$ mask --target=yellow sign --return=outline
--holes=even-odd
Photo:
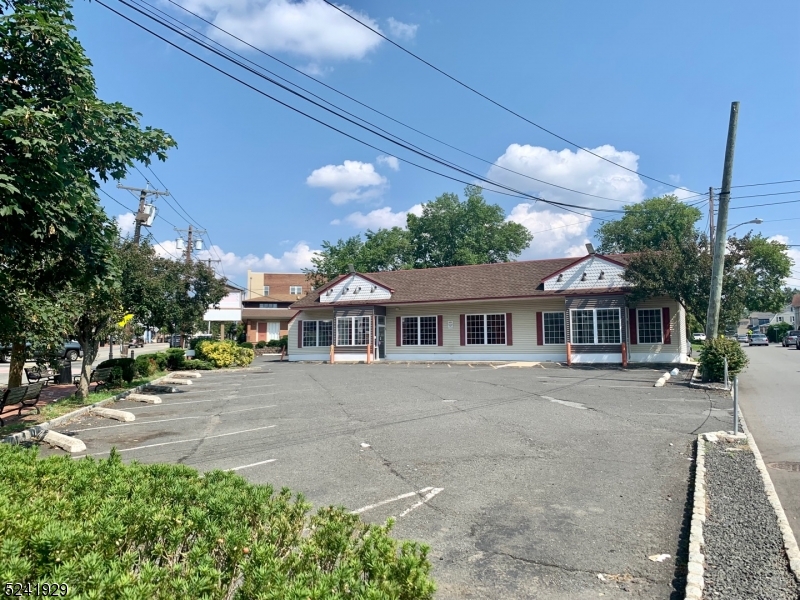
[[[133,319],[134,315],[129,313],[125,315],[121,321],[116,324],[120,327],[124,327],[126,325]]]

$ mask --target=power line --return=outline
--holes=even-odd
[[[800,198],[796,200],[792,200],[788,201],[767,203],[758,204],[743,206],[730,207],[730,210],[742,209],[749,208],[765,206],[779,205],[800,202]]]
[[[793,180],[789,180],[769,182],[758,183],[738,185],[736,186],[730,186],[733,188],[754,187],[759,186],[775,185],[789,183],[800,182],[800,179]],[[714,189],[719,189],[718,187]]]
[[[642,177],[669,186],[673,185],[624,166],[600,155],[536,123],[493,99],[451,75],[392,40],[379,31],[375,29],[333,3],[329,0],[323,0],[325,3],[371,31],[399,49],[461,86],[483,98],[494,105],[558,139],[611,164]]]
[[[427,159],[494,186],[509,190],[515,193],[511,194],[497,190],[487,189],[496,193],[539,201],[572,212],[571,208],[604,212],[621,213],[622,210],[596,208],[548,200],[515,189],[480,176],[467,170],[452,165],[427,153],[422,153],[409,146],[391,139],[329,109],[276,82],[271,81],[276,85],[337,116],[388,141]],[[328,128],[384,154],[392,154],[380,148],[331,125],[291,105],[276,98],[219,67],[205,60],[98,0],[100,5],[180,51],[233,80],[274,101]],[[131,8],[212,52],[268,81],[269,78],[256,72],[228,56],[188,36],[184,33],[148,14],[132,6],[123,0],[119,2]],[[402,161],[423,170],[466,185],[474,185],[474,182],[465,181],[421,165],[410,160],[397,157]]]
[[[133,213],[137,212],[135,210],[128,207],[109,194],[104,190],[102,188],[98,188],[98,190],[104,194],[114,202],[116,203],[128,211],[132,213]]]
[[[386,114],[323,82],[249,43],[172,0],[167,1],[184,11],[237,41],[285,66],[317,83],[375,113],[425,137],[465,155],[503,170],[552,187],[595,198],[617,202],[627,202],[619,199],[606,197],[577,190],[539,179],[503,166],[439,139]],[[217,45],[234,55],[287,83],[301,90],[347,114],[391,135],[391,133],[371,123],[333,103],[232,50],[224,45],[156,7],[145,0],[131,0],[138,5],[144,5]]]
[[[730,200],[746,198],[764,197],[771,196],[784,195],[796,193],[800,193],[800,190],[795,190],[793,191],[789,191],[773,193],[760,194],[739,196],[731,197]]]

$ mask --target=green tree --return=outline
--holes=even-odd
[[[767,329],[766,335],[769,341],[774,343],[781,342],[789,331],[793,329],[792,325],[785,322],[770,324]]]
[[[164,160],[166,150],[176,144],[164,131],[139,126],[139,115],[119,103],[106,103],[96,98],[96,85],[83,49],[75,37],[69,3],[64,0],[0,0],[0,265],[0,289],[17,300],[0,304],[0,340],[14,346],[10,385],[19,385],[26,337],[48,330],[53,336],[64,334],[62,324],[73,316],[59,309],[63,305],[51,297],[55,291],[78,294],[95,290],[109,275],[106,269],[111,263],[104,225],[108,220],[97,200],[96,191],[101,180],[121,179],[135,160],[148,164],[152,155]],[[19,312],[19,306],[38,309]]]
[[[471,186],[465,189],[466,199],[462,203],[456,194],[446,193],[423,205],[422,215],[407,214],[408,234],[410,238],[413,264],[414,268],[428,268],[475,264],[506,262],[512,260],[527,248],[533,238],[529,231],[523,225],[513,222],[506,222],[503,209],[498,205],[487,205],[480,188]]]
[[[607,222],[598,228],[596,235],[600,243],[598,250],[602,253],[610,254],[617,253],[634,253],[649,249],[658,249],[666,242],[677,242],[694,237],[694,225],[702,216],[700,211],[679,201],[676,196],[666,195],[645,200],[639,203],[624,206],[625,215],[620,219]]]
[[[505,214],[500,206],[486,204],[479,187],[467,187],[466,200],[462,202],[456,194],[446,193],[423,206],[422,215],[408,214],[407,219],[408,230],[397,227],[375,231],[367,230],[365,242],[357,235],[333,244],[323,240],[321,253],[312,258],[313,268],[305,270],[310,282],[317,287],[339,275],[348,272],[350,265],[358,272],[372,272],[485,263],[506,262],[518,256],[530,243],[532,236],[523,225],[505,221]]]
[[[631,297],[634,302],[658,296],[672,296],[704,327],[709,300],[712,261],[707,237],[695,231],[692,236],[678,241],[666,239],[658,250],[646,248],[630,260],[624,276],[635,287]],[[724,328],[734,327],[743,311],[779,311],[783,305],[782,281],[789,275],[792,262],[786,253],[787,246],[757,235],[748,234],[741,238],[728,238],[728,251],[725,257],[720,321]]]

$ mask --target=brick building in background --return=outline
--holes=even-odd
[[[304,273],[274,273],[254,272],[248,270],[245,297],[242,303],[242,318],[245,328],[247,341],[252,342],[276,340],[288,333],[288,322],[298,312],[288,308],[292,303],[304,297],[311,289]]]

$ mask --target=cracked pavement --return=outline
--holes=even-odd
[[[259,357],[250,369],[208,373],[178,394],[163,394],[161,406],[122,401],[113,407],[136,413],[137,421],[125,425],[89,416],[57,428],[85,441],[88,455],[104,456],[116,445],[125,460],[182,463],[202,470],[233,469],[248,480],[302,492],[314,505],[341,504],[376,523],[396,515],[395,536],[428,543],[439,598],[682,598],[688,482],[693,468],[691,444],[697,431],[721,430],[729,420],[730,401],[684,385],[692,371],[683,371],[660,389],[652,385],[663,371],[650,368],[568,368],[554,364],[525,368],[495,369],[487,365],[406,364],[342,365],[283,363]],[[649,554],[671,554],[663,564],[648,559]]]

